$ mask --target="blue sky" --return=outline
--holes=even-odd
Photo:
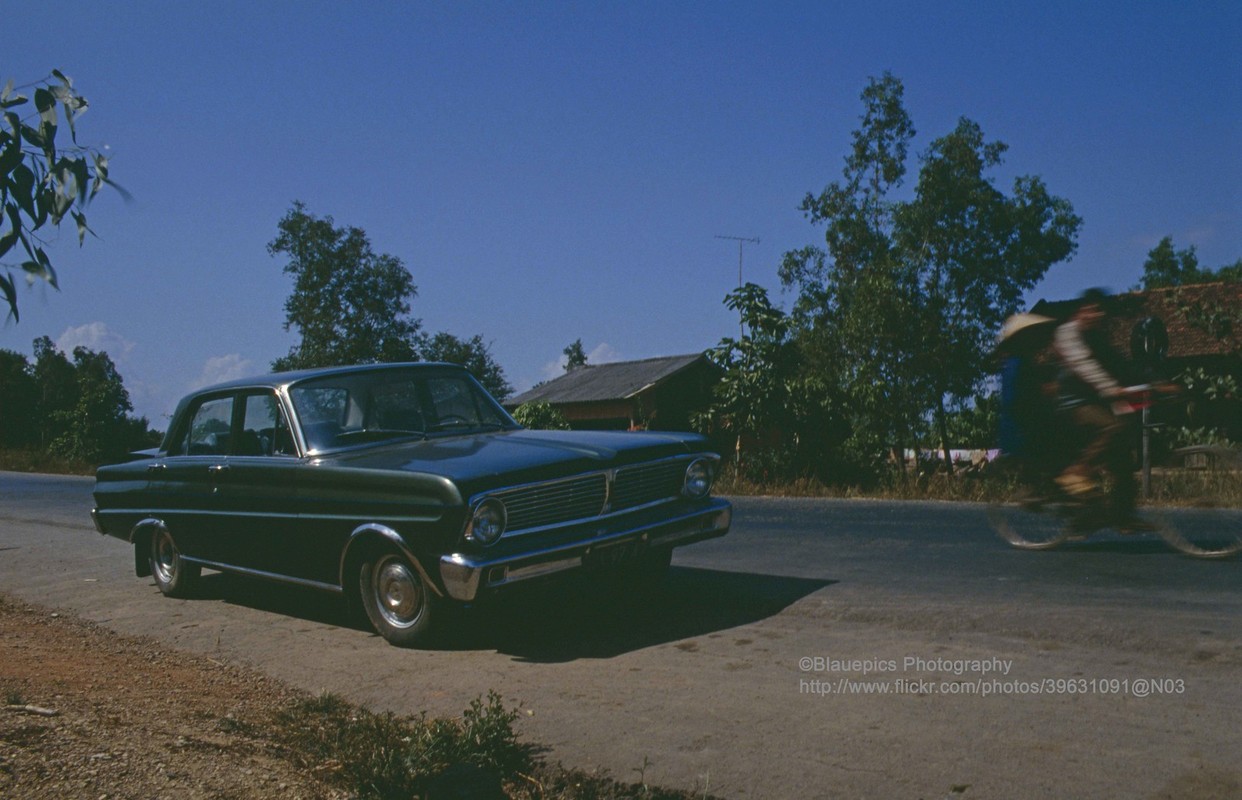
[[[796,209],[804,195],[836,179],[861,111],[859,96],[869,77],[890,71],[903,80],[920,151],[966,115],[1010,148],[996,182],[1006,190],[1015,175],[1038,174],[1085,219],[1076,257],[1054,267],[1030,298],[1072,296],[1088,286],[1133,287],[1147,252],[1166,234],[1213,268],[1242,258],[1242,9],[1238,2],[865,2],[466,2],[444,3],[204,2],[12,3],[4,11],[7,44],[0,79],[26,83],[61,68],[93,105],[78,127],[83,141],[108,146],[114,176],[136,200],[103,194],[87,211],[98,238],[79,248],[71,228],[52,238],[62,291],[35,286],[20,293],[22,321],[0,327],[0,347],[28,353],[36,336],[107,350],[117,363],[138,411],[160,428],[180,395],[206,382],[264,371],[296,341],[282,326],[290,282],[265,247],[292,201],[367,231],[376,250],[402,258],[420,290],[413,309],[429,330],[483,336],[519,391],[557,372],[562,348],[580,337],[595,363],[707,349],[737,328],[721,301],[737,280],[737,244],[715,236],[758,237],[745,251],[745,278],[766,285],[785,306],[775,271],[784,251],[823,239]]]

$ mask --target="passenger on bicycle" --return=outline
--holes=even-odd
[[[1017,458],[1024,478],[1034,489],[1041,476],[1054,469],[1057,449],[1054,445],[1056,425],[1057,370],[1050,346],[1055,324],[1053,318],[1021,312],[1009,318],[1002,328],[994,353],[1001,375],[999,445],[1003,454]]]
[[[1129,416],[1135,409],[1126,399],[1125,384],[1120,376],[1125,363],[1108,344],[1103,304],[1108,296],[1102,289],[1090,289],[1084,293],[1072,315],[1057,327],[1053,337],[1053,348],[1060,363],[1059,384],[1060,408],[1086,441],[1075,459],[1056,476],[1056,484],[1067,496],[1088,501],[1100,493],[1101,478],[1106,476],[1111,484],[1109,510],[1113,524],[1122,529],[1136,529],[1143,526],[1134,517],[1137,488],[1133,473],[1129,436]]]

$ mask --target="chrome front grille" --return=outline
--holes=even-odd
[[[507,530],[514,531],[551,525],[597,516],[602,513],[607,495],[607,477],[602,472],[578,477],[503,491],[493,494],[504,502],[508,512]]]
[[[677,496],[683,487],[688,461],[681,459],[644,464],[623,468],[616,472],[610,502],[611,510],[622,510]]]
[[[682,490],[686,467],[691,459],[680,457],[623,467],[614,471],[591,473],[565,479],[511,488],[488,493],[504,502],[508,515],[506,528],[508,532],[519,532],[595,518],[607,513],[622,511],[677,497]]]

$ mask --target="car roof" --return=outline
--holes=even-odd
[[[463,366],[440,362],[390,362],[384,363],[316,368],[268,374],[233,380],[203,387],[191,393],[197,395],[240,388],[263,387],[276,388],[290,385],[308,379],[337,375],[344,375],[395,369],[440,370],[448,369],[458,371],[464,371]]]

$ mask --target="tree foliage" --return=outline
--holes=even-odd
[[[725,305],[741,317],[745,333],[736,339],[727,336],[707,355],[724,370],[721,380],[716,384],[710,413],[715,426],[739,437],[748,436],[755,437],[786,422],[786,411],[790,406],[791,383],[796,363],[793,357],[790,320],[781,310],[772,306],[765,289],[753,283],[748,283],[726,296]]]
[[[76,124],[90,104],[74,89],[72,80],[56,69],[49,77],[21,89],[33,88],[33,110],[29,105],[31,98],[15,88],[11,79],[0,90],[0,108],[4,116],[0,131],[0,260],[17,253],[18,263],[1,262],[0,291],[15,322],[19,318],[16,274],[31,283],[39,279],[58,289],[58,278],[47,252],[43,234],[48,227],[58,227],[67,216],[75,223],[80,245],[90,231],[83,209],[105,184],[118,188],[109,178],[109,161],[98,149],[78,144]],[[58,135],[62,121],[70,133],[68,146]]]
[[[425,340],[421,346],[421,354],[424,360],[457,364],[466,368],[494,398],[502,401],[513,393],[513,387],[508,383],[502,367],[495,361],[490,352],[490,348],[481,335],[476,335],[466,341],[446,332],[441,332]]]
[[[798,292],[794,317],[807,362],[846,391],[856,439],[906,446],[932,419],[936,424],[941,445],[948,449],[947,409],[981,389],[993,335],[1003,320],[1020,308],[1023,293],[1035,285],[1051,265],[1072,256],[1081,221],[1067,200],[1051,195],[1039,177],[1017,177],[1006,194],[989,175],[1001,165],[1007,145],[987,139],[977,123],[965,118],[918,156],[918,179],[912,196],[897,196],[906,178],[910,143],[916,133],[903,104],[904,87],[899,79],[889,74],[871,80],[862,94],[864,111],[841,177],[818,195],[807,194],[801,207],[812,224],[823,227],[825,244],[786,252],[779,272],[783,285]]]
[[[834,408],[835,391],[804,365],[791,317],[772,304],[765,289],[750,282],[726,296],[725,305],[742,318],[743,332],[739,338],[726,337],[707,355],[724,371],[714,388],[712,406],[695,421],[698,427],[714,434],[728,434],[732,439],[738,467],[747,476],[756,480],[793,478],[807,471],[811,459],[823,454],[827,441],[838,442],[842,439]]]
[[[536,430],[568,430],[572,428],[563,414],[550,403],[541,401],[525,403],[514,409],[512,416],[520,424],[527,429]]]
[[[418,294],[411,275],[399,258],[374,252],[365,230],[354,227],[337,228],[331,216],[319,218],[307,212],[303,203],[297,201],[278,224],[279,234],[268,246],[269,254],[288,258],[283,271],[294,278],[294,287],[285,304],[286,315],[285,330],[296,329],[302,340],[287,355],[274,361],[272,369],[285,370],[338,365],[417,360],[421,321],[411,315],[411,302]]]
[[[74,348],[71,361],[47,336],[34,341],[34,363],[19,353],[0,350],[0,448],[37,450],[60,457],[96,464],[121,459],[129,451],[153,445],[146,418],[131,417],[132,405],[121,376],[108,354],[81,347]]]
[[[492,395],[502,400],[512,394],[512,388],[481,334],[465,340],[445,331],[430,336],[423,331],[421,320],[412,315],[411,303],[418,295],[412,276],[398,257],[374,252],[366,231],[356,227],[337,227],[332,217],[317,217],[307,212],[304,204],[297,201],[278,223],[279,234],[268,246],[269,254],[288,258],[283,271],[294,277],[294,287],[285,304],[286,315],[285,330],[296,329],[302,340],[285,356],[274,361],[272,367],[278,371],[328,366],[425,360],[459,364],[469,370]]]
[[[1166,235],[1147,255],[1143,268],[1141,288],[1147,290],[1219,281],[1234,282],[1242,281],[1242,258],[1232,264],[1223,266],[1216,270],[1201,267],[1194,245],[1181,250],[1175,249],[1172,237]]]
[[[579,338],[565,348],[562,353],[566,356],[565,371],[570,372],[587,365],[588,358],[581,339]]]

